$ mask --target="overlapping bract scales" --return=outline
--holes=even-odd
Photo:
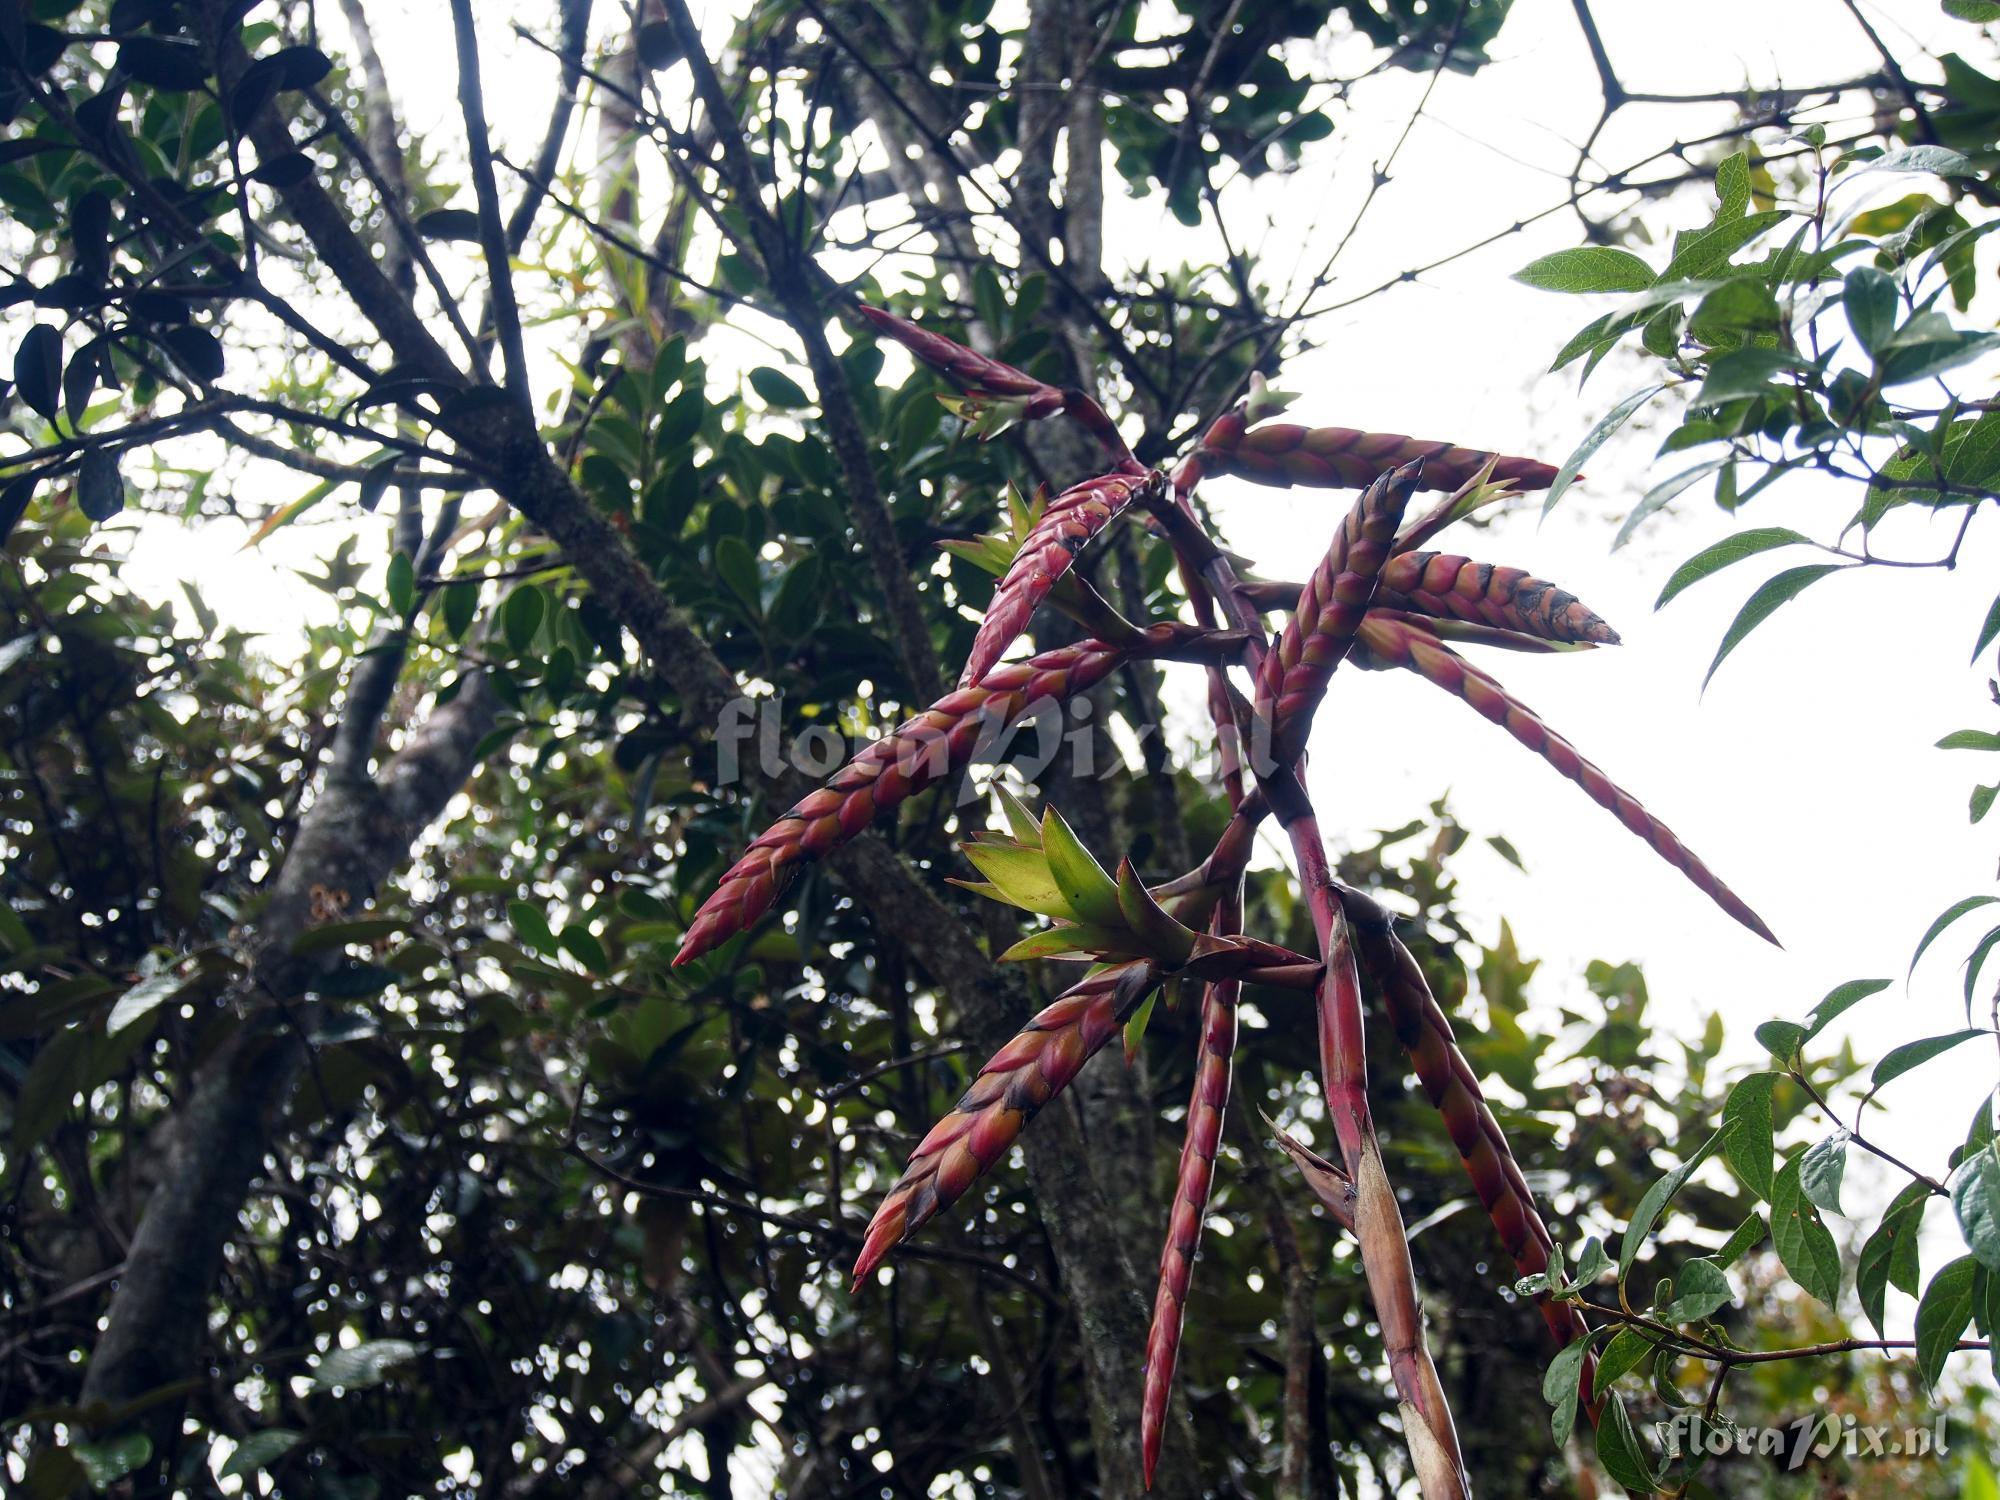
[[[969,764],[984,737],[1011,727],[1038,701],[1062,701],[1099,683],[1128,657],[1130,648],[1089,640],[999,667],[979,683],[957,689],[886,736],[870,743],[820,788],[801,800],[753,843],[725,875],[691,922],[674,962],[687,963],[751,925],[771,907],[802,863],[828,854],[861,832],[880,814]]]
[[[1777,941],[1765,923],[1662,823],[1494,679],[1453,652],[1440,641],[1405,622],[1377,615],[1364,620],[1357,639],[1379,663],[1408,668],[1457,696],[1551,764],[1644,841],[1736,920],[1774,945]]]
[[[1524,1277],[1546,1271],[1553,1243],[1525,1179],[1442,1010],[1433,996],[1415,958],[1394,934],[1384,910],[1358,892],[1340,892],[1357,954],[1373,989],[1385,1003],[1391,1023],[1430,1102],[1437,1108],[1478,1195],[1511,1258]],[[1584,1332],[1578,1315],[1570,1305],[1544,1298],[1541,1304],[1542,1315],[1562,1347]]]
[[[1378,477],[1354,505],[1318,568],[1304,584],[1297,610],[1262,666],[1257,689],[1259,706],[1273,715],[1278,763],[1288,765],[1302,746],[1314,710],[1326,690],[1331,674],[1348,652],[1376,591],[1380,570],[1387,561],[1401,517],[1418,481],[1418,466],[1411,465]]]
[[[1558,471],[1555,467],[1532,459],[1499,455],[1396,434],[1273,422],[1243,429],[1219,421],[1204,437],[1198,456],[1199,472],[1242,477],[1260,483],[1279,486],[1354,487],[1366,485],[1390,470],[1422,460],[1424,489],[1455,490],[1476,476],[1491,461],[1493,482],[1510,482],[1519,490],[1548,489]]]
[[[1185,1305],[1210,1194],[1229,1093],[1236,1038],[1238,983],[1224,980],[1205,987],[1193,1085],[1147,1347],[1142,1405],[1141,1442],[1144,1479],[1150,1488],[1160,1449],[1182,1333]]]
[[[993,399],[1012,399],[1026,401],[1025,416],[1036,417],[1049,415],[1064,408],[1063,392],[1001,361],[980,354],[953,341],[872,306],[859,303],[858,310],[874,328],[907,348],[916,358],[971,395]]]
[[[1009,568],[996,587],[960,678],[960,686],[980,681],[1027,626],[1036,609],[1091,539],[1125,508],[1146,478],[1110,473],[1084,481],[1057,496],[1025,536]]]
[[[1124,1012],[1137,1003],[1146,964],[1127,964],[1091,976],[1052,1002],[986,1063],[952,1111],[937,1122],[912,1154],[901,1177],[881,1202],[868,1228],[852,1275],[855,1286],[864,1283],[891,1248],[956,1200],[1005,1154],[1035,1114],[1076,1077],[1082,1066],[1120,1032]]]
[[[1618,633],[1573,595],[1520,569],[1484,563],[1452,554],[1415,551],[1395,555],[1382,568],[1376,602],[1378,606],[1497,627],[1555,641],[1597,644],[1618,644]]]

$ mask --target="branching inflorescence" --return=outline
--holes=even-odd
[[[1202,662],[1234,816],[1198,867],[1147,887],[1127,861],[1108,874],[1051,808],[1038,819],[1002,792],[1008,833],[968,837],[963,850],[984,878],[967,888],[1051,920],[1000,957],[1086,960],[1094,966],[982,1068],[956,1106],[919,1144],[872,1220],[853,1274],[858,1288],[900,1241],[957,1200],[1166,981],[1185,976],[1203,985],[1194,1082],[1146,1355],[1141,1444],[1149,1483],[1164,1429],[1187,1295],[1229,1099],[1238,994],[1245,981],[1316,996],[1322,1084],[1338,1155],[1323,1159],[1286,1137],[1280,1142],[1359,1248],[1419,1485],[1428,1500],[1471,1493],[1444,1393],[1427,1351],[1406,1238],[1369,1115],[1362,1038],[1364,993],[1380,1004],[1521,1274],[1544,1271],[1553,1245],[1528,1186],[1420,968],[1379,905],[1333,880],[1311,802],[1296,772],[1311,726],[1339,665],[1409,670],[1458,696],[1576,783],[1740,923],[1770,940],[1765,924],[1658,820],[1448,642],[1535,651],[1589,650],[1619,637],[1574,596],[1522,571],[1420,548],[1446,526],[1492,500],[1552,483],[1549,465],[1396,436],[1262,421],[1285,403],[1261,385],[1215,422],[1172,474],[1140,466],[1099,404],[870,307],[867,321],[959,387],[957,407],[982,437],[1027,420],[1064,416],[1080,423],[1108,454],[1108,469],[1033,507],[1014,502],[1013,532],[948,545],[1000,578],[957,689],[860,753],[753,843],[690,922],[677,964],[717,949],[770,911],[794,875],[918,792],[966,770],[983,746],[1044,704],[1065,702],[1136,659]],[[1364,488],[1318,566],[1302,584],[1239,578],[1189,502],[1206,474],[1235,474],[1267,484]],[[1173,550],[1193,620],[1126,621],[1072,570],[1093,539],[1129,510],[1141,511]],[[1289,839],[1320,951],[1306,956],[1242,934],[1241,890],[1256,827],[1273,815]],[[1093,638],[1016,661],[999,660],[1045,606],[1071,614]],[[1560,1345],[1580,1334],[1574,1309],[1543,1299],[1542,1312]],[[1447,492],[1432,509],[1406,520],[1411,498],[1423,488]],[[1274,641],[1264,617],[1286,615]],[[1243,668],[1249,696],[1227,673]]]

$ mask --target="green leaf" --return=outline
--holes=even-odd
[[[1806,1035],[1806,1027],[1794,1022],[1772,1020],[1755,1027],[1754,1036],[1778,1061],[1788,1064],[1796,1058]]]
[[[1936,748],[1955,750],[1966,749],[1989,752],[2000,751],[2000,733],[1967,729],[1950,733],[1937,742]]]
[[[1897,386],[1931,378],[1967,363],[2000,346],[2000,334],[1963,330],[1954,330],[1930,337],[1903,340],[1881,360],[1881,381],[1884,386]]]
[[[479,585],[469,582],[450,583],[443,591],[442,616],[447,630],[454,640],[462,640],[473,621],[479,597]]]
[[[1896,1047],[1878,1062],[1871,1076],[1871,1090],[1878,1090],[1890,1082],[1969,1041],[1989,1034],[1985,1029],[1973,1027],[1948,1034],[1921,1039]]]
[[[511,650],[517,654],[525,652],[537,634],[547,611],[547,601],[542,588],[532,583],[523,583],[512,591],[502,605],[501,620],[503,634]]]
[[[1863,1311],[1880,1336],[1884,1329],[1887,1287],[1894,1284],[1906,1290],[1914,1289],[1918,1271],[1917,1259],[1922,1218],[1932,1195],[1925,1183],[1914,1182],[1905,1187],[1892,1202],[1879,1225],[1864,1242],[1859,1253],[1856,1274],[1856,1289]]]
[[[771,367],[758,367],[749,372],[749,383],[758,396],[770,407],[780,410],[794,410],[811,405],[809,395],[797,382],[783,372]]]
[[[1599,1358],[1593,1384],[1594,1392],[1601,1396],[1618,1379],[1638,1366],[1651,1352],[1655,1346],[1652,1339],[1636,1327],[1620,1328],[1606,1346]]]
[[[1568,294],[1641,291],[1653,284],[1654,272],[1640,257],[1615,247],[1591,246],[1560,251],[1539,258],[1513,274],[1513,279],[1539,289]]]
[[[1614,537],[1612,551],[1618,550],[1627,544],[1641,524],[1703,478],[1715,473],[1732,461],[1728,457],[1706,460],[1678,473],[1649,490],[1627,516]]]
[[[1595,425],[1563,464],[1552,482],[1542,508],[1542,514],[1546,517],[1581,470],[1583,465],[1601,445],[1640,409],[1667,387],[1662,383],[1645,388],[1626,397],[1620,402]]]
[[[1060,890],[1042,850],[1000,841],[968,840],[962,846],[962,852],[999,892],[999,898],[1019,908],[1057,918],[1074,920],[1078,916]]]
[[[1619,1279],[1623,1280],[1664,1209],[1700,1164],[1726,1138],[1727,1126],[1713,1135],[1689,1158],[1652,1185],[1642,1197],[1622,1238],[1618,1265]]]
[[[415,600],[415,578],[413,561],[407,553],[399,551],[389,561],[386,577],[386,592],[393,614],[406,617],[411,613]]]
[[[1674,1298],[1662,1312],[1663,1320],[1672,1323],[1698,1322],[1711,1317],[1716,1311],[1734,1301],[1734,1294],[1721,1267],[1706,1258],[1688,1261],[1683,1267],[1676,1284]]]
[[[1952,1188],[1953,1207],[1968,1247],[1980,1263],[1993,1270],[2000,1270],[2000,1142],[1990,1142],[1963,1162]]]
[[[1612,1479],[1634,1494],[1651,1494],[1656,1492],[1656,1484],[1646,1452],[1632,1425],[1621,1398],[1614,1395],[1605,1403],[1596,1434],[1596,1448],[1598,1460]]]
[[[1672,575],[1656,600],[1655,608],[1659,609],[1693,584],[1735,563],[1760,553],[1791,545],[1810,545],[1810,539],[1790,528],[1771,527],[1752,529],[1733,534],[1713,544],[1682,563]]]
[[[1154,986],[1126,1024],[1123,1033],[1123,1047],[1128,1064],[1136,1055],[1155,1009],[1160,992],[1160,986]]]
[[[1844,1175],[1849,1133],[1841,1130],[1809,1147],[1800,1159],[1800,1189],[1808,1201],[1825,1212],[1841,1214],[1840,1195]]]
[[[1914,969],[1926,950],[1950,926],[1963,916],[1985,905],[2000,903],[2000,896],[1988,895],[1976,895],[1961,899],[1943,912],[1931,925],[1916,948],[1909,966],[1909,973],[1913,975]]]
[[[2000,595],[1996,597],[1983,621],[1971,659],[1974,663],[2000,636]]]
[[[1805,1198],[1800,1178],[1801,1160],[1795,1155],[1776,1176],[1771,1202],[1771,1226],[1773,1241],[1785,1270],[1806,1292],[1828,1306],[1835,1306],[1840,1282],[1840,1260],[1837,1246],[1815,1207]]]
[[[1587,1286],[1599,1280],[1610,1267],[1611,1262],[1601,1240],[1595,1236],[1587,1238],[1574,1273],[1574,1283],[1580,1286]]]
[[[1557,1447],[1566,1443],[1574,1425],[1581,1381],[1588,1353],[1596,1335],[1594,1331],[1580,1337],[1567,1346],[1552,1359],[1545,1373],[1543,1396],[1552,1408],[1551,1428]]]
[[[559,946],[592,973],[600,975],[608,974],[612,966],[600,940],[583,924],[572,924],[563,930],[558,939]]]
[[[1714,276],[1725,268],[1733,254],[1787,216],[1783,211],[1771,210],[1720,223],[1707,230],[1686,237],[1659,278],[1661,284],[1679,280],[1696,280]]]
[[[1947,1361],[1972,1319],[1974,1307],[1974,1280],[1978,1262],[1968,1255],[1948,1263],[1936,1273],[1921,1299],[1916,1318],[1916,1339],[1919,1370],[1927,1386],[1935,1387]]]
[[[1843,567],[1839,564],[1813,564],[1790,569],[1766,581],[1745,604],[1729,628],[1703,680],[1704,689],[1722,663],[1747,636],[1781,607],[1795,598],[1814,582]]]
[[[1945,14],[1953,18],[1978,24],[1986,24],[2000,20],[2000,0],[1942,0],[1942,8]]]
[[[1053,805],[1045,805],[1041,825],[1042,847],[1050,873],[1068,905],[1082,921],[1112,928],[1123,928],[1127,922],[1119,903],[1116,882],[1094,859]]]
[[[10,904],[0,903],[0,950],[9,955],[18,955],[31,951],[35,945],[32,933]],[[36,636],[21,637],[33,643]]]
[[[1963,987],[1967,1021],[1970,1025],[1975,992],[1984,963],[2000,940],[2000,927],[1996,927],[1983,936],[1975,946],[1965,962],[1965,974]]]
[[[1969,819],[1974,825],[1983,820],[1991,808],[1996,797],[2000,797],[2000,785],[1987,786],[1982,785],[1973,787],[1969,799]]]
[[[1936,145],[1918,145],[1885,153],[1848,176],[1858,177],[1870,172],[1927,173],[1940,176],[1971,176],[1977,174],[1978,168],[1972,160],[1960,152]]]
[[[72,1445],[67,1451],[80,1463],[92,1488],[102,1491],[145,1464],[152,1457],[153,1447],[150,1437],[141,1432],[129,1431],[99,1441]]]
[[[1767,1202],[1772,1195],[1775,1176],[1771,1097],[1779,1075],[1762,1071],[1745,1077],[1732,1088],[1723,1110],[1724,1157],[1741,1182]]]
[[[1726,1266],[1732,1264],[1765,1238],[1767,1230],[1761,1215],[1753,1211],[1732,1234],[1723,1247],[1711,1258],[1719,1265]]]
[[[1897,284],[1888,274],[1872,266],[1862,266],[1850,271],[1845,278],[1843,298],[1848,321],[1862,347],[1873,356],[1887,347],[1895,331],[1899,302]]]
[[[715,545],[714,558],[717,575],[747,609],[753,618],[760,618],[762,614],[760,571],[755,556],[747,544],[739,537],[732,534],[721,537]]]
[[[1038,845],[1041,840],[1040,824],[1030,809],[1002,783],[996,780],[992,787],[1014,839],[1023,845]]]
[[[422,1351],[419,1345],[400,1339],[382,1339],[362,1343],[353,1347],[334,1349],[322,1356],[315,1372],[314,1387],[323,1391],[337,1388],[348,1391],[367,1388],[381,1383],[390,1368],[418,1357]]]
[[[1751,187],[1748,152],[1738,152],[1719,164],[1716,174],[1716,189],[1719,201],[1715,220],[1717,224],[1738,221],[1745,217],[1750,199]]]
[[[1871,980],[1849,981],[1835,988],[1809,1013],[1807,1031],[1802,1041],[1810,1041],[1841,1015],[1858,1003],[1888,988],[1892,981],[1887,979]]]
[[[170,970],[164,970],[143,980],[124,993],[113,1007],[106,1021],[106,1034],[114,1035],[141,1020],[180,991],[185,982]]]
[[[302,1434],[288,1429],[274,1428],[253,1433],[239,1443],[220,1471],[220,1477],[224,1479],[243,1477],[264,1470],[303,1441]]]
[[[516,900],[508,902],[507,909],[510,924],[517,937],[528,947],[546,957],[555,958],[559,949],[546,916],[541,908],[527,901]]]
[[[1031,934],[1011,945],[998,956],[1000,961],[1014,962],[1032,959],[1085,957],[1095,959],[1120,959],[1136,956],[1132,933],[1121,927],[1115,928],[1092,924],[1061,922],[1054,926]]]
[[[1729,400],[1761,396],[1773,388],[1774,377],[1785,371],[1803,368],[1802,362],[1795,356],[1781,349],[1750,347],[1731,351],[1712,359],[1702,385],[1694,398],[1697,405],[1713,405]]]

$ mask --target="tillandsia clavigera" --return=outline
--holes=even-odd
[[[675,963],[706,955],[770,916],[794,876],[924,789],[966,770],[983,732],[1088,691],[1131,661],[1181,659],[1204,667],[1231,818],[1197,866],[1149,885],[1126,858],[1107,871],[1052,807],[1037,816],[1001,790],[1006,832],[965,838],[974,891],[1049,920],[1001,958],[1082,960],[1091,966],[980,1069],[954,1108],[922,1139],[874,1215],[853,1271],[859,1289],[896,1245],[962,1197],[1009,1149],[1032,1119],[1173,979],[1198,986],[1197,1061],[1144,1359],[1141,1452],[1149,1485],[1160,1454],[1187,1301],[1229,1099],[1240,990],[1248,982],[1313,997],[1333,1155],[1321,1157],[1286,1137],[1282,1144],[1359,1250],[1415,1472],[1426,1500],[1472,1493],[1442,1385],[1429,1355],[1405,1230],[1370,1116],[1362,1028],[1367,998],[1381,1007],[1520,1274],[1546,1272],[1553,1244],[1510,1146],[1419,967],[1381,905],[1335,880],[1300,768],[1310,732],[1339,666],[1408,670],[1456,695],[1580,787],[1739,923],[1775,942],[1767,926],[1674,833],[1456,647],[1575,652],[1618,643],[1617,633],[1573,595],[1527,573],[1426,547],[1445,527],[1508,495],[1549,486],[1557,471],[1543,463],[1398,436],[1269,421],[1286,402],[1257,380],[1172,469],[1142,466],[1099,404],[871,307],[865,320],[959,388],[955,406],[982,438],[1051,417],[1076,422],[1105,454],[1105,468],[1034,504],[1010,498],[1012,533],[946,544],[999,578],[955,690],[864,749],[752,843],[691,920]],[[1193,502],[1204,475],[1237,475],[1267,485],[1362,489],[1314,571],[1300,583],[1242,577]],[[1189,618],[1133,622],[1110,605],[1073,566],[1124,515],[1141,516],[1172,552]],[[1317,949],[1304,954],[1244,933],[1242,887],[1257,828],[1269,816],[1285,834]],[[1074,618],[1089,636],[1018,660],[1002,658],[1046,609]],[[1573,1307],[1543,1298],[1540,1309],[1560,1348],[1584,1332]],[[1442,498],[1413,513],[1420,491]]]

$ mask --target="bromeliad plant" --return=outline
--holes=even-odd
[[[1189,1285],[1229,1094],[1239,991],[1247,981],[1316,997],[1321,1078],[1337,1153],[1326,1159],[1286,1140],[1309,1185],[1357,1241],[1415,1468],[1427,1500],[1471,1494],[1450,1412],[1428,1352],[1403,1222],[1370,1118],[1363,1046],[1364,988],[1384,1008],[1522,1277],[1546,1277],[1553,1244],[1510,1148],[1419,967],[1378,904],[1334,880],[1300,769],[1310,729],[1337,667],[1405,668],[1458,696],[1571,779],[1739,921],[1769,940],[1771,932],[1677,837],[1454,646],[1561,652],[1617,643],[1615,632],[1573,596],[1523,572],[1422,549],[1446,525],[1519,490],[1548,487],[1552,466],[1397,436],[1269,422],[1285,399],[1257,383],[1171,472],[1140,465],[1099,405],[870,307],[868,322],[961,388],[956,407],[981,436],[1058,414],[1076,421],[1107,453],[1106,469],[1047,500],[1011,500],[1013,532],[950,545],[1000,578],[956,690],[861,752],[750,846],[691,921],[676,963],[708,953],[769,913],[794,875],[918,792],[964,771],[989,736],[1083,692],[1134,659],[1183,659],[1204,663],[1232,818],[1201,865],[1150,887],[1126,859],[1108,873],[1052,808],[1038,818],[1003,793],[1007,834],[968,837],[963,852],[983,878],[969,889],[1051,920],[1001,957],[1084,960],[1093,965],[983,1067],[958,1104],[922,1141],[874,1216],[854,1270],[858,1288],[897,1244],[953,1203],[1002,1157],[1034,1115],[1124,1029],[1130,1048],[1160,987],[1182,977],[1201,984],[1198,1062],[1146,1355],[1142,1445],[1148,1482],[1158,1459]],[[1311,578],[1295,584],[1241,578],[1193,506],[1196,485],[1205,475],[1235,474],[1264,484],[1364,488]],[[1078,556],[1123,513],[1137,510],[1172,550],[1191,618],[1137,623],[1122,616],[1073,566]],[[1318,948],[1305,955],[1243,933],[1242,883],[1258,826],[1268,815],[1288,835]],[[1090,637],[1022,660],[1000,660],[1044,606],[1070,615]],[[1540,1307],[1560,1349],[1585,1332],[1573,1305],[1544,1296]],[[1415,519],[1405,514],[1420,489],[1445,494]]]

